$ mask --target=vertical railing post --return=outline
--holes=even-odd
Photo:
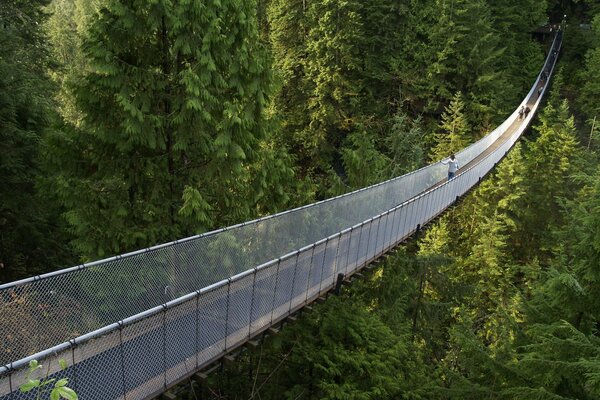
[[[379,233],[381,224],[381,215],[379,215],[376,217],[378,221],[378,225],[375,236],[374,249],[373,259],[376,259],[377,257],[377,250],[379,237]]]
[[[410,202],[412,210],[410,220],[409,231],[410,229],[411,234],[414,233],[415,229],[415,224],[417,224],[418,218],[417,202],[416,199],[412,199],[414,200],[410,200]]]
[[[353,226],[350,230],[349,234],[348,245],[348,249],[346,254],[345,271],[345,275],[348,275],[349,259],[350,251],[352,243],[352,236],[354,229],[354,227]]]
[[[294,274],[292,280],[291,291],[290,298],[290,302],[288,312],[288,316],[291,312],[293,299],[294,299],[294,293],[296,276],[298,268],[298,263],[300,252],[299,250],[297,254],[296,253],[296,258],[294,270]]]
[[[402,214],[402,207],[398,205],[396,207],[396,212],[398,213],[397,220],[398,220],[395,233],[395,240],[396,244],[400,244],[402,237],[401,238]]]
[[[364,226],[364,221],[360,226],[360,230],[357,247],[356,255],[355,260],[356,258],[356,265],[355,269],[357,270],[363,266],[361,266],[359,265],[360,253],[360,248],[362,239],[362,235]]]
[[[388,236],[386,240],[386,252],[390,250],[392,247],[394,235],[394,213],[393,208],[389,210],[388,211],[389,218],[388,225],[389,231]]]
[[[252,292],[250,308],[249,322],[248,331],[248,338],[249,340],[252,336],[252,324],[254,320],[253,318],[253,314],[254,300],[256,289],[256,282],[257,270],[258,269],[254,268],[253,273],[253,277]]]
[[[277,293],[278,287],[279,275],[279,271],[281,260],[281,258],[278,258],[277,265],[276,277],[275,286],[273,293],[272,305],[271,310],[271,319],[269,325],[271,326],[273,322],[273,317],[275,306],[275,301]]]
[[[367,238],[367,248],[365,258],[365,265],[372,260],[369,259],[370,242],[370,239],[373,221],[373,218],[371,218],[369,222],[369,228]]]
[[[228,348],[227,345],[229,330],[228,331],[229,319],[230,298],[231,282],[231,278],[228,278],[227,289],[226,307],[225,326],[224,350],[225,354],[226,353]]]
[[[164,384],[164,388],[166,392],[167,386],[167,347],[166,342],[167,344],[167,337],[166,339],[167,333],[166,320],[167,306],[163,304],[162,314],[163,312],[163,320],[162,318],[163,324],[163,368]]]
[[[124,346],[122,334],[123,326],[122,320],[121,322],[120,320],[118,324],[119,328],[119,346],[120,350],[121,366],[122,383],[123,389],[123,399],[126,400],[127,398],[126,385],[125,372],[124,351]]]
[[[7,372],[8,373],[9,387],[10,392],[12,395],[13,391],[12,378],[13,375],[12,362]]]
[[[320,294],[322,290],[323,276],[326,259],[327,252],[329,240],[331,239],[327,238],[325,242],[325,246],[323,255],[321,267],[321,271],[319,283],[319,289],[318,293]]]
[[[381,254],[384,254],[385,250],[387,230],[388,221],[389,217],[389,211],[385,216],[385,222],[383,232],[383,236],[381,250]]]
[[[77,369],[75,363],[75,349],[77,345],[74,339],[69,340],[69,341],[71,345],[71,356],[73,375],[73,383],[71,387],[77,392],[78,386],[77,373]]]
[[[433,204],[433,217],[431,218],[435,218],[438,214],[439,210],[439,201],[440,193],[439,195],[440,189],[439,187],[438,187],[433,190],[432,202]]]
[[[200,350],[199,346],[200,346],[199,340],[200,336],[199,317],[200,310],[199,309],[200,291],[196,291],[196,303],[195,322],[195,326],[196,330],[195,335],[195,342],[196,366],[195,370],[199,368],[199,360]]]
[[[420,228],[423,227],[425,220],[425,216],[423,211],[425,200],[425,195],[424,197],[423,195],[418,198],[416,202],[417,202],[418,218],[419,219],[418,224]]]
[[[340,232],[338,235],[338,242],[336,248],[336,254],[334,258],[334,264],[335,262],[334,269],[332,272],[332,276],[334,280],[335,279],[335,276],[338,271],[338,264],[339,251],[341,240],[342,235]],[[332,282],[332,286],[334,285],[334,281],[333,279]]]
[[[310,261],[310,267],[307,279],[307,284],[305,292],[305,297],[304,303],[305,305],[308,301],[308,295],[310,287],[311,280],[313,268],[313,264],[314,256],[316,245],[314,244],[313,243]]]
[[[433,191],[429,191],[425,194],[426,200],[425,205],[426,213],[425,220],[427,220],[423,222],[429,222],[432,218],[433,213],[432,212],[432,198],[434,194]]]
[[[390,231],[390,236],[389,243],[390,243],[388,247],[390,249],[394,247],[396,243],[395,224],[396,224],[397,216],[397,208],[394,207],[389,211],[391,215],[393,213],[392,219],[392,223]]]

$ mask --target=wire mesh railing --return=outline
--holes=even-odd
[[[392,180],[339,197],[221,230],[45,275],[0,286],[0,308],[15,313],[16,326],[3,327],[1,332],[4,367],[0,367],[0,399],[30,399],[17,391],[25,379],[27,362],[35,358],[50,365],[50,375],[70,378],[70,384],[83,399],[145,399],[157,394],[200,368],[209,364],[331,289],[338,274],[350,275],[412,234],[417,228],[434,218],[474,185],[500,161],[526,128],[538,107],[541,96],[537,95],[541,73],[523,103],[531,104],[532,113],[519,123],[517,110],[489,135],[457,154],[462,165],[476,161],[451,181],[442,183],[446,167],[437,163]],[[561,43],[562,30],[556,36],[543,68],[550,77]],[[517,129],[502,143],[497,139],[516,123]],[[53,359],[64,359],[69,367],[61,372]],[[496,148],[481,157],[493,144]]]

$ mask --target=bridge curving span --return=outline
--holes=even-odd
[[[332,289],[339,274],[350,276],[404,240],[441,213],[475,185],[504,157],[527,128],[536,112],[547,86],[541,79],[545,73],[550,80],[562,43],[562,30],[558,30],[539,76],[524,100],[504,122],[486,136],[457,154],[463,167],[454,179],[446,181],[446,167],[438,162],[394,179],[341,196],[242,224],[127,254],[11,283],[0,285],[0,310],[13,313],[14,323],[0,326],[0,368],[0,400],[34,399],[32,395],[19,392],[19,386],[25,382],[28,362],[34,358],[43,363],[52,377],[69,379],[69,384],[82,399],[149,399],[217,360]],[[527,104],[532,111],[525,119],[519,119],[518,109]],[[66,361],[67,369],[59,370],[58,359]]]

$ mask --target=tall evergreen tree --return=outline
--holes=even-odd
[[[470,128],[464,112],[464,104],[461,92],[457,92],[448,106],[442,115],[442,120],[439,127],[440,131],[434,135],[435,145],[432,150],[431,157],[433,161],[438,161],[464,148],[470,141]]]
[[[371,165],[372,176],[365,180],[364,170],[355,168],[349,161],[356,152],[358,143],[370,143],[369,157],[381,159],[391,155],[386,150],[386,138],[390,136],[389,131],[395,123],[391,115],[399,114],[404,95],[402,90],[400,72],[412,71],[401,58],[403,45],[413,43],[406,35],[415,36],[407,22],[412,9],[408,6],[377,1],[313,2],[276,0],[272,2],[269,10],[274,66],[281,83],[275,98],[275,110],[282,123],[282,136],[290,145],[290,152],[296,156],[300,176],[315,184],[321,196],[334,194],[354,188],[357,182],[371,182],[386,173],[380,168],[383,164]]]
[[[49,64],[48,46],[41,28],[47,16],[43,10],[49,1],[43,0],[2,2],[0,6],[0,207],[0,282],[45,272],[57,265],[59,256],[68,260],[67,255],[60,243],[63,238],[60,232],[56,208],[53,204],[45,204],[39,196],[36,186],[37,178],[44,173],[39,166],[40,143],[49,125],[52,106],[50,99],[53,88],[45,72]]]
[[[353,132],[349,135],[346,141],[347,144],[341,149],[344,171],[346,172],[348,184],[350,189],[357,189],[377,183],[384,179],[383,172],[389,163],[389,159],[382,154],[375,146],[375,138],[365,129],[361,129]]]
[[[431,61],[427,69],[431,90],[435,95],[436,103],[431,104],[438,109],[438,104],[448,104],[453,98],[456,92],[461,91],[465,94],[466,108],[474,114],[476,126],[488,126],[490,122],[482,120],[482,117],[492,114],[494,109],[499,109],[496,97],[504,79],[496,65],[497,61],[502,55],[503,50],[499,44],[499,39],[493,30],[490,10],[487,2],[480,0],[437,0],[438,18],[428,35],[431,48]]]
[[[273,175],[255,174],[261,155],[272,148],[266,128],[264,110],[269,90],[269,77],[267,59],[258,41],[255,1],[223,1],[209,4],[184,2],[132,0],[111,0],[101,9],[89,28],[83,46],[89,65],[82,77],[73,82],[72,92],[83,118],[81,124],[53,137],[51,142],[59,155],[53,159],[59,172],[55,178],[61,202],[68,211],[67,217],[77,238],[74,245],[87,257],[96,257],[121,252],[176,238],[216,226],[244,220],[254,216],[269,184],[274,192],[279,193],[277,179],[289,177],[289,169],[272,168]]]
[[[308,7],[312,4],[302,0],[295,1],[279,0],[272,0],[268,8],[268,17],[270,25],[270,33],[271,49],[273,56],[273,65],[278,84],[273,100],[276,113],[280,120],[282,136],[297,159],[299,178],[305,179],[316,166],[315,158],[318,157],[317,142],[316,138],[312,136],[308,127],[310,121],[306,105],[311,93],[314,89],[314,83],[306,78],[306,67],[308,55],[307,43],[310,26],[310,20],[308,14]]]
[[[81,122],[82,116],[76,105],[70,89],[74,82],[82,76],[87,69],[87,58],[82,51],[82,41],[89,24],[96,12],[106,0],[53,0],[48,7],[50,15],[45,26],[51,46],[53,65],[49,72],[52,79],[59,87],[56,97],[58,111],[64,120],[77,127]]]
[[[586,114],[588,118],[592,118],[596,117],[600,121],[600,78],[597,73],[600,69],[600,13],[593,19],[594,47],[588,51],[585,57],[585,68],[580,72],[583,84],[579,98],[580,107]]]
[[[500,0],[489,3],[493,28],[496,36],[502,38],[501,45],[503,49],[503,54],[494,61],[502,77],[501,90],[502,101],[499,105],[503,111],[510,111],[514,106],[514,99],[524,97],[535,78],[543,61],[543,53],[538,42],[531,40],[531,31],[547,22],[547,1],[531,0]]]
[[[541,125],[536,128],[540,134],[529,146],[529,151],[526,160],[528,170],[527,183],[530,192],[525,221],[528,225],[531,233],[526,239],[524,247],[534,252],[539,256],[550,250],[549,234],[560,222],[560,205],[557,199],[570,197],[573,190],[572,175],[576,169],[577,161],[580,156],[577,145],[574,120],[570,113],[567,101],[564,100],[557,109],[551,104],[546,107],[540,116]],[[547,211],[542,214],[537,212],[540,208]]]
[[[411,121],[408,115],[404,113],[398,113],[391,118],[392,125],[388,136],[386,137],[385,142],[389,159],[385,174],[387,178],[392,178],[417,169],[423,165],[425,160],[425,151],[423,142],[424,136],[422,126],[422,120],[420,117]]]

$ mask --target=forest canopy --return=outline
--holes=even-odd
[[[486,180],[461,202],[356,284],[262,345],[260,352],[247,352],[237,364],[210,378],[204,390],[209,398],[332,399],[600,399],[599,228],[600,171],[598,164],[600,121],[600,7],[596,1],[482,0],[218,0],[210,2],[174,0],[18,0],[0,2],[0,283],[7,282],[201,233],[345,193],[409,172],[458,150],[484,136],[514,110],[535,81],[553,36],[543,31],[567,18],[560,61],[542,108],[526,136]]]

